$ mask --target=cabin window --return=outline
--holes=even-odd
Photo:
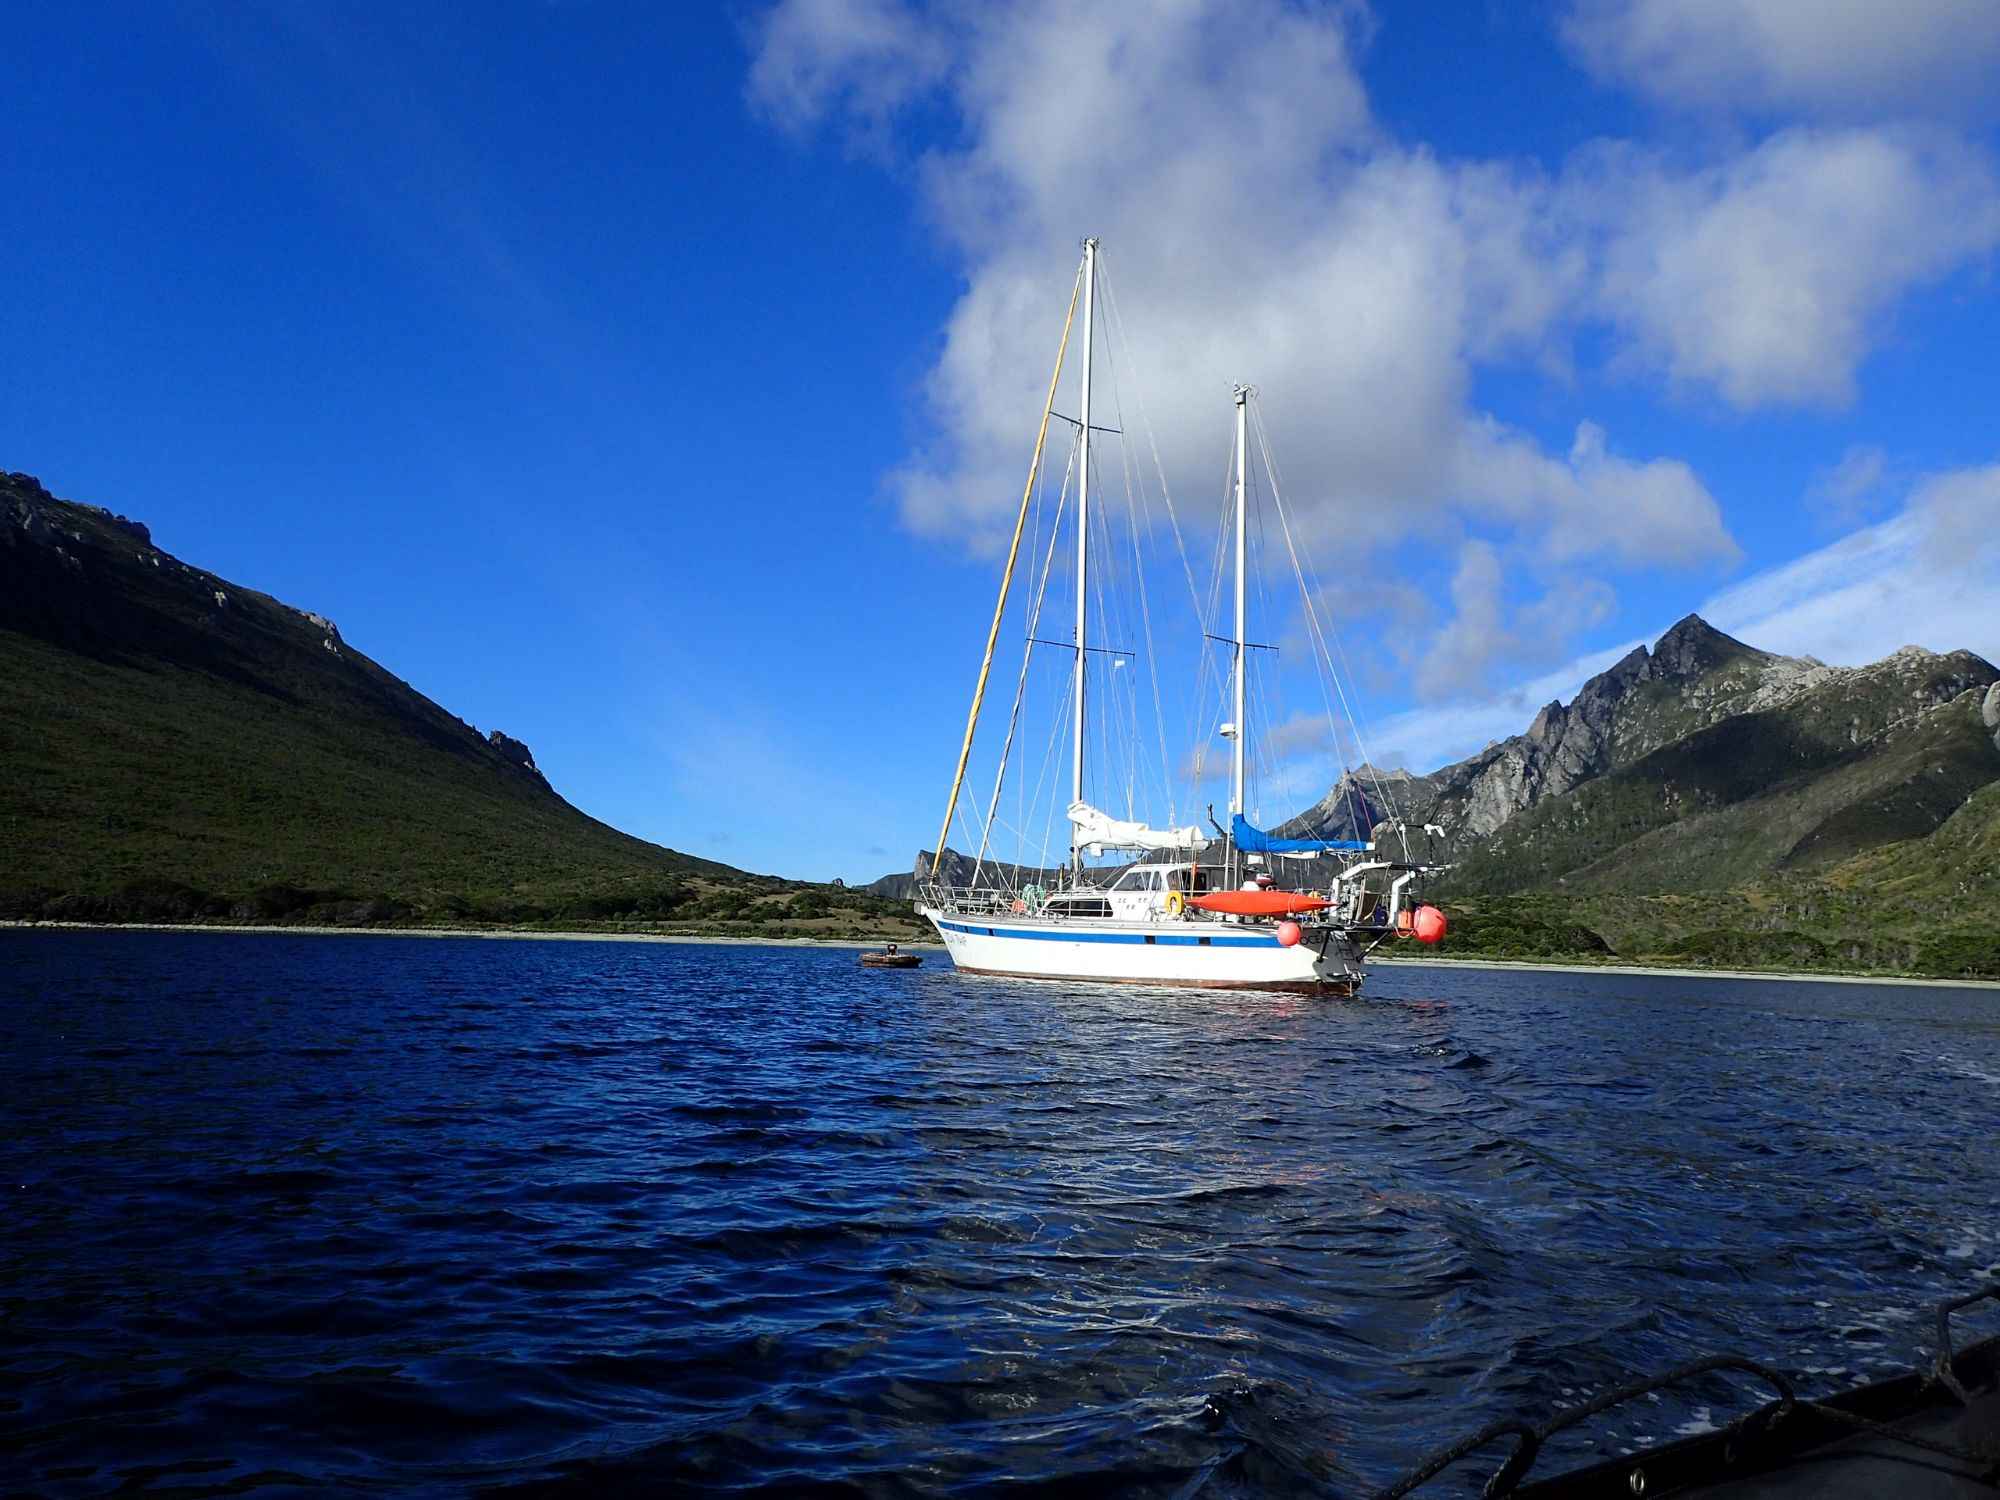
[[[1101,897],[1077,896],[1065,896],[1050,900],[1045,909],[1050,915],[1076,917],[1108,917],[1112,915],[1110,903]]]

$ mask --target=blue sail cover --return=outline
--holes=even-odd
[[[1237,814],[1232,817],[1231,836],[1237,850],[1248,853],[1315,853],[1325,851],[1363,851],[1373,847],[1369,842],[1356,840],[1298,839],[1277,837],[1250,824],[1244,816]]]

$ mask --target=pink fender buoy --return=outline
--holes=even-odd
[[[1413,934],[1420,943],[1436,944],[1445,936],[1448,925],[1445,915],[1437,907],[1426,905],[1417,909],[1413,924]]]
[[[1302,928],[1296,921],[1286,920],[1278,924],[1275,932],[1276,940],[1283,947],[1289,948],[1299,944],[1303,936]]]

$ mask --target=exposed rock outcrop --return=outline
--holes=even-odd
[[[94,515],[110,526],[127,536],[149,547],[153,546],[149,528],[143,523],[115,513],[103,507],[79,503],[78,508]]]
[[[1630,764],[1690,734],[1737,715],[1780,709],[1840,687],[1827,701],[1848,704],[1847,738],[1853,744],[1991,680],[1992,667],[1968,652],[1943,656],[1912,646],[1865,668],[1834,668],[1809,657],[1788,657],[1755,649],[1689,614],[1663,635],[1651,650],[1639,646],[1584,685],[1569,703],[1551,702],[1537,713],[1526,732],[1488,746],[1476,755],[1424,776],[1384,776],[1365,770],[1345,776],[1320,803],[1283,827],[1289,835],[1368,838],[1370,826],[1396,817],[1446,828],[1446,850],[1459,852],[1483,842],[1526,810]]]
[[[1283,826],[1293,836],[1371,837],[1364,819],[1376,824],[1395,818],[1444,826],[1450,848],[1488,837],[1513,817],[1544,798],[1561,794],[1709,721],[1740,710],[1760,694],[1777,693],[1827,669],[1813,661],[1780,657],[1747,647],[1691,614],[1664,634],[1651,652],[1641,645],[1586,683],[1568,705],[1556,700],[1540,709],[1526,732],[1490,745],[1476,755],[1424,776],[1380,776],[1367,769],[1344,777],[1318,805]]]
[[[527,745],[495,728],[487,736],[488,743],[510,762],[538,776],[541,774]]]

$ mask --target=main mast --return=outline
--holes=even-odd
[[[1084,344],[1081,388],[1079,478],[1076,543],[1075,668],[1073,703],[1073,754],[1072,805],[1084,800],[1087,566],[1090,482],[1091,395],[1094,348],[1094,292],[1097,239],[1084,240]],[[1080,884],[1083,853],[1082,844],[1072,843],[1074,876]],[[1077,834],[1072,824],[1072,840]]]

